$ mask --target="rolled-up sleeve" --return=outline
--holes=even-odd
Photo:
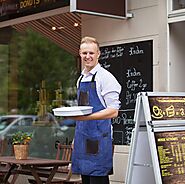
[[[111,92],[107,93],[104,97],[105,103],[108,108],[110,108],[119,109],[121,104],[121,103],[119,99],[119,93],[115,92]]]
[[[121,96],[119,96],[121,92],[121,86],[118,82],[115,77],[111,75],[107,81],[107,79],[105,80],[101,80],[103,81],[102,85],[103,85],[102,87],[101,94],[103,97],[106,107],[111,108],[119,109],[121,104],[119,97]]]

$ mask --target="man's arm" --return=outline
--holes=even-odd
[[[89,115],[79,116],[67,117],[70,119],[78,120],[79,121],[94,120],[98,120],[107,119],[114,118],[118,116],[118,109],[111,108],[107,108],[105,109],[104,109],[100,111],[93,113]]]

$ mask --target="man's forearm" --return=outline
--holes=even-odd
[[[104,109],[100,111],[93,113],[89,115],[79,116],[70,117],[68,118],[81,121],[92,120],[98,120],[107,119],[114,118],[118,116],[118,110],[116,109],[111,108],[107,108],[105,109]]]

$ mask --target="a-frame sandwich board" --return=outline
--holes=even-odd
[[[128,164],[126,176],[126,184],[185,184],[185,93],[163,93],[147,92],[143,92],[138,94],[136,102],[135,112],[134,119],[135,123],[135,128],[133,131],[132,139],[130,147],[129,159]]]

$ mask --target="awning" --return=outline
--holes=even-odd
[[[18,31],[20,32],[24,32],[27,28],[29,28],[40,33],[48,38],[64,49],[70,53],[75,56],[78,56],[78,53],[81,36],[81,18],[80,14],[67,12],[68,13],[64,13],[43,18],[26,22],[13,25],[11,26],[14,28]]]

